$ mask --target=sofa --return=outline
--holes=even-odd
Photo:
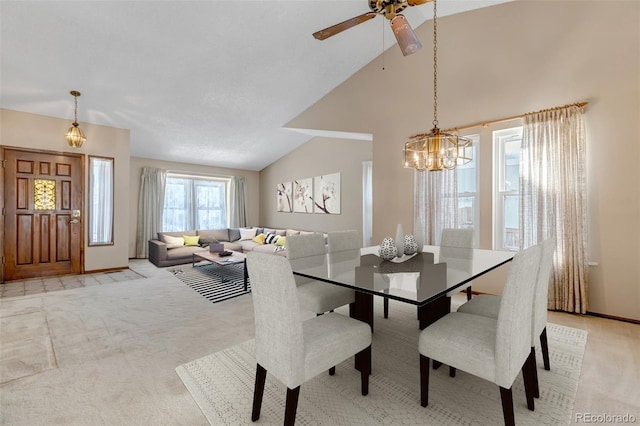
[[[286,256],[286,236],[304,233],[314,233],[310,231],[287,229],[278,229],[259,227],[252,227],[248,228],[226,228],[210,230],[192,230],[176,232],[158,232],[158,237],[148,241],[149,261],[159,267],[163,267],[189,263],[193,261],[193,253],[207,249],[211,244],[222,244],[224,250],[231,250],[241,252],[255,251],[277,255]]]

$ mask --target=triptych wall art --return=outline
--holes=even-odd
[[[276,191],[276,208],[278,212],[314,213],[321,214],[341,214],[340,173],[332,173],[334,174],[323,175],[312,178],[302,178],[288,182],[278,183]]]

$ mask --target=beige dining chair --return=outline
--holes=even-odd
[[[446,263],[448,262],[461,263],[467,262],[469,267],[471,262],[470,251],[473,247],[473,228],[442,228],[439,257],[439,263]],[[466,291],[467,300],[471,300],[472,296],[472,282],[469,282],[446,295],[450,297],[457,292]],[[462,252],[458,249],[469,249],[469,252]]]
[[[255,352],[257,367],[251,420],[255,421],[259,420],[267,371],[287,387],[284,425],[294,425],[298,400],[301,385],[326,370],[355,355],[356,361],[361,367],[361,392],[363,396],[368,395],[369,377],[371,370],[371,331],[368,324],[337,313],[329,313],[303,321],[301,316],[297,291],[290,263],[283,257],[263,253],[249,252],[247,256],[247,266],[252,286],[252,290],[255,319]]]
[[[362,241],[357,231],[355,230],[342,230],[340,231],[332,231],[327,233],[328,252],[331,253],[342,251],[353,250],[362,248]]]
[[[298,287],[298,296],[302,307],[319,315],[345,305],[349,305],[355,302],[355,298],[354,291],[346,288],[300,276],[296,276],[295,280]],[[312,256],[327,255],[327,250],[324,235],[320,233],[313,233],[288,236],[286,240],[287,254],[288,259],[293,260]]]
[[[499,386],[502,403],[505,425],[515,425],[513,403],[512,386],[521,369],[524,379],[528,410],[534,410],[535,366],[532,359],[530,349],[534,291],[542,250],[537,244],[515,255],[511,264],[501,300],[497,319],[460,312],[449,313],[422,331],[419,338],[421,406],[428,406],[429,380],[429,361],[433,359],[486,380],[491,381]]]
[[[531,353],[535,363],[535,347],[536,341],[539,337],[543,359],[543,363],[545,370],[550,370],[550,365],[546,327],[547,323],[547,306],[549,282],[551,275],[553,264],[553,256],[555,249],[555,239],[551,238],[545,240],[540,244],[542,248],[542,254],[535,286],[535,296],[533,302]],[[462,312],[494,318],[498,317],[501,301],[501,297],[496,295],[479,295],[459,307],[457,312]],[[539,397],[538,381],[536,377],[536,397]]]

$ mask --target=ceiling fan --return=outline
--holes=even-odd
[[[369,0],[369,7],[371,11],[313,33],[314,37],[319,40],[323,40],[373,18],[378,14],[382,15],[391,22],[391,27],[404,56],[406,56],[414,53],[422,47],[413,30],[404,16],[400,13],[409,6],[417,6],[433,0]]]

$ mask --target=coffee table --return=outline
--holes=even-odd
[[[244,291],[247,291],[248,275],[246,265],[246,255],[240,252],[232,251],[232,255],[228,256],[221,256],[217,253],[212,253],[206,250],[193,253],[192,266],[196,268],[196,262],[207,261],[220,267],[220,277],[222,282],[228,282],[222,273],[224,266],[236,264],[243,264],[244,286]]]

